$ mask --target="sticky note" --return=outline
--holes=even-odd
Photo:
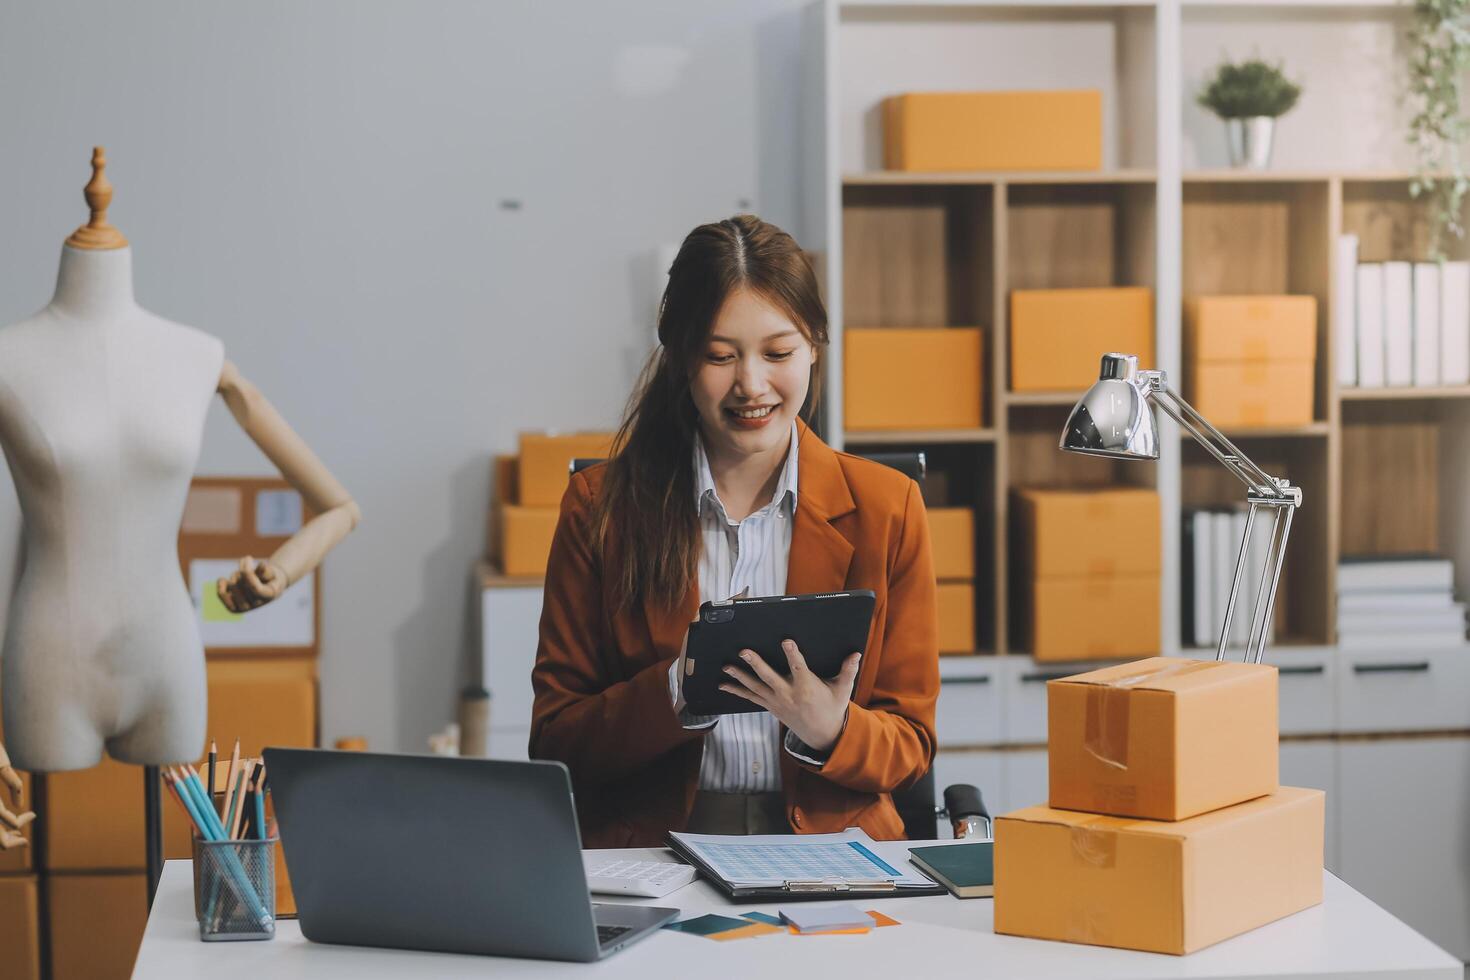
[[[242,614],[233,613],[225,607],[211,581],[203,587],[202,596],[202,614],[205,622],[233,622],[242,618]]]
[[[708,914],[690,919],[664,925],[664,929],[700,936],[710,936],[723,932],[750,927],[753,924],[744,919],[713,914]]]

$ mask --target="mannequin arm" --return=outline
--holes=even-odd
[[[16,814],[0,801],[0,850],[7,850],[28,844],[28,840],[18,832],[35,819],[35,813],[28,811]],[[0,782],[9,789],[12,802],[17,807],[23,805],[22,793],[23,787],[19,776],[11,766],[9,758],[2,745],[0,745]]]
[[[361,512],[346,490],[258,390],[243,377],[229,360],[223,364],[218,390],[237,422],[317,514],[264,562],[249,556],[242,557],[240,569],[229,578],[216,583],[221,601],[234,613],[258,607],[279,596],[286,588],[317,567],[328,552],[356,527]]]

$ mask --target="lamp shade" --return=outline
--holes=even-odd
[[[1076,404],[1069,415],[1059,445],[1065,451],[1115,458],[1157,460],[1158,444],[1155,420],[1147,402],[1144,387],[1139,381],[1136,355],[1109,353],[1102,356],[1100,378]]]

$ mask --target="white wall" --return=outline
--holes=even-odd
[[[0,324],[26,316],[49,300],[61,240],[87,217],[81,196],[92,144],[106,145],[116,192],[111,217],[133,243],[138,299],[153,312],[211,331],[354,493],[366,515],[361,528],[329,558],[324,574],[323,739],[361,732],[378,748],[416,749],[451,717],[472,640],[471,568],[483,545],[491,453],[512,450],[519,429],[612,426],[650,334],[654,245],[677,240],[695,224],[750,208],[796,232],[800,0],[641,0],[620,2],[268,0],[229,5],[183,0],[133,0],[126,4],[0,1]],[[269,465],[218,406],[210,417],[200,468],[202,474],[270,473]],[[9,594],[19,531],[10,481],[0,480],[0,593]]]

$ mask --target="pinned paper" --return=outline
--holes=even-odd
[[[190,596],[199,615],[201,638],[206,648],[311,647],[315,642],[314,576],[309,574],[290,586],[285,593],[269,603],[243,614],[231,614],[219,603],[216,585],[218,579],[227,578],[237,570],[239,561],[230,559],[198,559],[189,563]]]
[[[295,490],[261,490],[255,494],[255,533],[262,537],[283,537],[292,535],[302,527],[302,498]]]
[[[234,535],[240,532],[242,501],[241,490],[231,487],[201,487],[191,487],[186,497],[181,523],[182,533]]]
[[[202,614],[205,622],[232,622],[240,619],[242,614],[235,613],[226,608],[219,596],[217,588],[209,588],[206,582],[202,591]]]

